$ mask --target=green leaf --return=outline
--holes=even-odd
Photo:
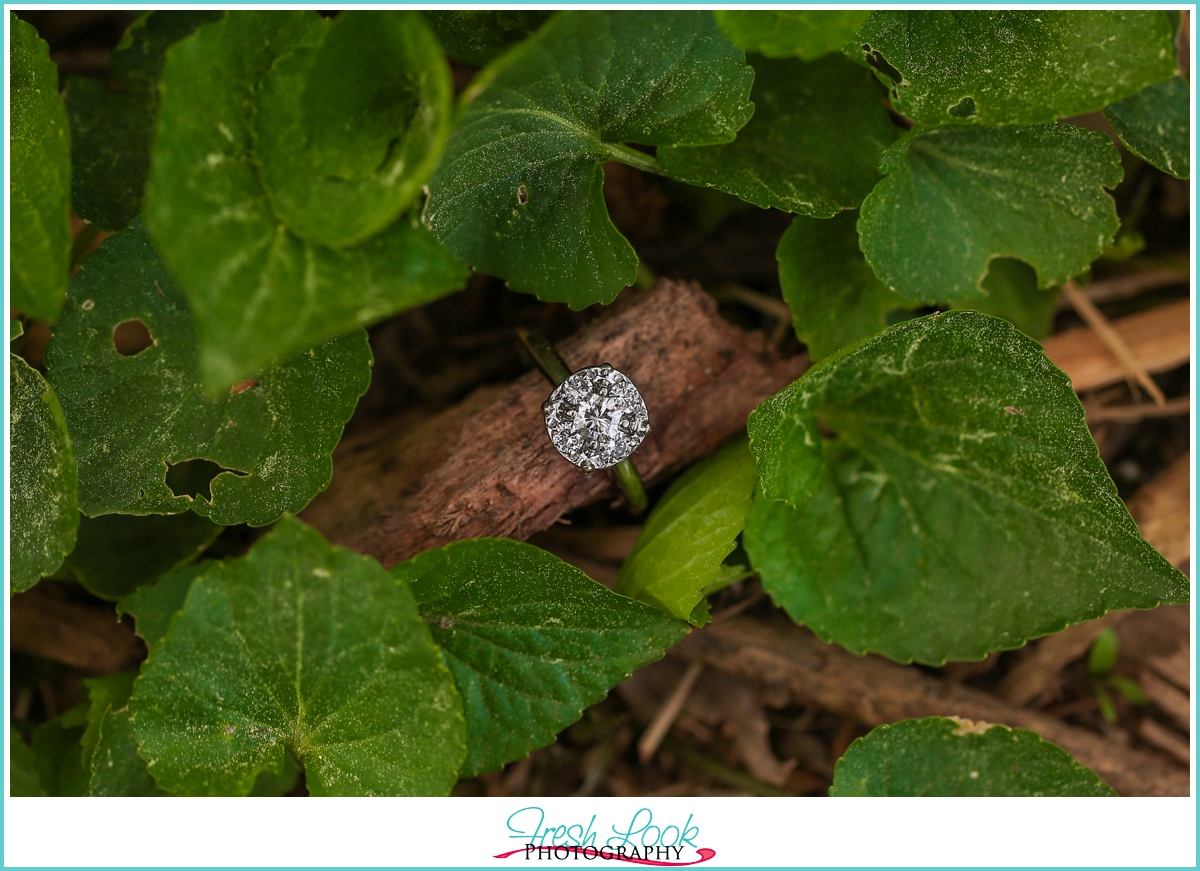
[[[428,795],[449,793],[465,751],[461,704],[452,680],[407,588],[396,584],[373,559],[330,546],[316,531],[288,517],[257,542],[246,557],[215,563],[194,583],[181,612],[172,621],[166,637],[153,647],[133,690],[132,721],[141,752],[159,786],[179,795],[246,795],[261,771],[283,774],[285,754],[291,752],[304,768],[309,792],[314,795]]]
[[[10,592],[21,592],[35,585],[40,578],[57,570],[74,545],[79,521],[76,464],[61,405],[54,391],[42,376],[22,359],[10,353],[10,535]]]
[[[873,273],[859,249],[855,214],[846,212],[826,221],[796,216],[781,238],[776,251],[782,295],[792,312],[794,329],[800,341],[806,344],[814,361],[882,330],[886,325],[886,314],[896,309],[911,308],[913,304],[888,289]]]
[[[492,10],[486,11],[446,10],[440,11],[426,10],[424,14],[448,55],[456,60],[466,64],[481,67],[504,51],[508,46],[523,39],[539,27],[553,12],[538,10]]]
[[[754,460],[744,439],[736,441],[713,456],[694,465],[674,482],[652,511],[621,571],[614,591],[634,599],[644,601],[681,620],[689,620],[696,606],[706,597],[706,587],[716,579],[724,560],[733,550],[744,524],[758,480]]]
[[[1112,239],[1119,225],[1113,200],[1103,189],[1113,187],[1123,178],[1118,154],[1109,137],[1062,123],[1028,127],[948,128],[913,132],[882,155],[881,167],[887,175],[862,203],[859,222],[860,244],[868,262],[886,285],[906,298],[928,303],[951,302],[981,295],[980,284],[993,257],[1017,257],[1037,270],[1039,287],[1059,285],[1085,269]]]
[[[864,737],[853,742],[836,766],[830,796],[1055,796],[1096,797],[1117,795],[1092,771],[1074,760],[1068,753],[1032,731],[951,718],[929,717],[880,726]]]
[[[730,141],[754,110],[748,98],[754,74],[706,11],[569,11],[558,14],[524,42],[489,65],[467,92],[468,107],[449,140],[443,162],[432,180],[424,219],[447,248],[479,271],[505,278],[511,288],[579,309],[594,303],[610,303],[622,288],[634,282],[638,257],[609,219],[602,193],[604,162],[616,160],[641,169],[659,171],[653,157],[624,145],[704,145]]]
[[[157,786],[147,769],[146,763],[138,753],[136,739],[131,723],[131,716],[128,709],[115,710],[110,705],[102,712],[97,735],[98,740],[88,768],[89,778],[88,795],[104,797],[119,796],[140,796],[147,797],[170,795]]]
[[[24,334],[24,326],[19,318],[12,317],[10,321],[9,341],[12,343],[21,338]]]
[[[66,111],[59,94],[57,66],[50,60],[48,47],[32,26],[10,12],[10,248],[11,306],[36,320],[53,321],[61,309],[67,286],[71,234],[68,202],[71,182],[70,135]]]
[[[291,754],[287,753],[284,758],[283,772],[279,774],[269,771],[265,771],[259,774],[254,786],[249,795],[253,797],[275,797],[287,795],[294,791],[299,781],[302,772],[300,767]]]
[[[258,89],[253,120],[255,158],[274,214],[296,235],[315,244],[338,248],[359,244],[393,223],[413,202],[439,159],[450,127],[452,93],[449,67],[433,34],[418,11],[346,11],[330,22],[319,45],[302,45],[277,60]]]
[[[193,325],[184,296],[158,257],[138,219],[128,229],[112,237],[86,259],[72,281],[69,303],[45,353],[49,378],[58,388],[75,443],[80,482],[79,507],[90,516],[111,513],[178,513],[190,509],[222,525],[245,523],[259,527],[300,509],[328,484],[333,470],[330,455],[370,378],[371,354],[363,329],[294,355],[214,398],[203,389]],[[200,488],[199,495],[175,495],[167,481],[168,465],[199,458],[219,465],[221,473]],[[154,343],[133,356],[122,356],[113,340],[115,327],[130,320],[141,321]]]
[[[1115,631],[1110,627],[1102,631],[1096,638],[1091,647],[1088,658],[1088,670],[1090,674],[1101,677],[1109,674],[1115,668],[1119,655],[1119,640]]]
[[[46,793],[39,783],[36,762],[31,747],[14,731],[10,731],[10,761],[9,776],[10,796],[15,797],[45,797]]]
[[[290,50],[318,46],[327,27],[315,12],[235,11],[173,46],[162,73],[158,128],[146,197],[146,220],[164,260],[186,292],[195,317],[201,374],[210,389],[227,388],[293,353],[456,290],[465,283],[466,269],[445,251],[412,215],[404,216],[361,245],[336,251],[300,240],[277,219],[260,181],[252,127],[257,88],[276,61]]]
[[[58,797],[74,797],[87,795],[88,775],[81,762],[80,743],[84,734],[88,706],[83,704],[69,710],[56,719],[40,725],[33,731],[31,748],[36,767],[38,783],[47,795]]]
[[[183,564],[192,562],[209,546],[223,528],[191,512],[178,515],[155,515],[139,516],[114,514],[93,518],[81,516],[75,548],[66,559],[65,564],[75,578],[93,595],[115,601]]]
[[[658,149],[658,160],[670,177],[695,185],[718,188],[757,205],[817,217],[829,217],[844,209],[856,208],[878,181],[877,158],[896,139],[882,93],[870,74],[838,55],[815,61],[754,59],[756,76],[752,96],[756,108],[754,116],[731,143],[704,147],[665,147]]]
[[[181,610],[194,580],[205,573],[212,565],[207,560],[177,568],[160,578],[157,582],[140,586],[131,593],[120,598],[117,604],[117,614],[134,616],[136,632],[145,642],[150,651],[166,634],[172,618]]]
[[[803,60],[812,60],[831,52],[840,51],[872,14],[868,10],[754,10],[714,10],[713,14],[721,28],[738,47],[748,52],[757,52],[772,58],[798,57]]]
[[[1043,339],[1050,333],[1053,315],[1057,308],[1058,293],[1039,288],[1037,274],[1029,265],[1017,259],[997,257],[990,262],[987,274],[980,285],[989,294],[985,297],[953,302],[951,308],[981,312],[1008,320],[1032,338]]]
[[[687,627],[652,608],[611,592],[578,570],[534,546],[505,539],[473,539],[426,552],[391,569],[393,577],[407,583],[450,668],[463,699],[467,728],[468,753],[459,775],[467,778],[497,768],[553,741],[558,732],[579,718],[584,708],[601,700],[609,689],[626,678],[633,669],[662,657],[666,649],[687,634]]]
[[[1165,81],[1150,85],[1133,95],[1110,105],[1104,111],[1105,116],[1122,141],[1133,153],[1160,169],[1178,178],[1190,178],[1190,98],[1188,82],[1177,74]]]
[[[950,312],[905,322],[827,359],[752,412],[748,427],[765,493],[751,508],[742,541],[766,589],[794,620],[855,652],[878,652],[897,660],[936,664],[951,660],[975,660],[1114,610],[1188,601],[1188,581],[1142,539],[1101,461],[1068,378],[1046,359],[1039,344],[999,319],[971,312]]]
[[[71,174],[71,206],[78,217],[105,230],[115,231],[125,228],[131,219],[140,212],[154,134],[158,97],[157,85],[167,49],[203,23],[218,19],[225,13],[213,10],[165,10],[143,14],[132,24],[111,56],[108,80],[73,75],[67,79],[64,95],[70,123],[72,161]]]
[[[1094,111],[1168,77],[1175,71],[1173,31],[1166,15],[1160,11],[1036,10],[1002,11],[876,11],[855,37],[866,59],[892,89],[892,104],[898,112],[923,125],[962,124],[995,125],[1041,123]]]
[[[131,670],[95,678],[84,679],[81,683],[88,696],[89,702],[86,719],[86,728],[81,740],[82,753],[81,757],[84,770],[92,771],[92,758],[100,737],[101,723],[110,707],[114,710],[124,709],[129,701],[137,671]]]

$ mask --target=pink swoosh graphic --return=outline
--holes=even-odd
[[[715,856],[715,850],[707,848],[698,848],[697,852],[700,858],[687,862],[675,862],[654,860],[622,856],[612,851],[610,859],[642,865],[678,867],[694,865],[708,861]],[[527,852],[523,846],[522,848],[495,855],[494,858],[504,859],[517,854]],[[569,846],[565,848],[574,853],[582,854],[583,848],[575,846]]]

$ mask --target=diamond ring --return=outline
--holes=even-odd
[[[562,456],[586,473],[611,468],[619,485],[635,513],[645,509],[647,499],[644,488],[630,458],[650,430],[647,407],[639,391],[627,376],[607,363],[570,372],[545,339],[523,329],[518,331],[520,339],[539,367],[555,386],[542,408],[548,434],[552,443]]]

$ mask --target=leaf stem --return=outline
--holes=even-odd
[[[70,250],[69,267],[69,272],[73,272],[81,259],[102,231],[94,224],[86,223],[74,240]]]
[[[654,156],[625,145],[617,143],[604,143],[605,148],[613,160],[646,172],[666,177],[666,173],[661,167]]]

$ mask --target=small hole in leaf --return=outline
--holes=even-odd
[[[209,460],[197,458],[167,465],[166,482],[175,497],[184,496],[199,497],[211,502],[211,483],[214,478],[225,472],[229,472],[240,477],[245,477],[248,473],[234,469],[229,469]]]
[[[903,76],[900,71],[890,64],[879,51],[874,49],[868,44],[864,44],[861,46],[865,59],[869,65],[888,76],[897,84],[903,83]]]
[[[959,102],[948,109],[948,113],[952,116],[958,118],[968,118],[977,114],[977,110],[975,102],[971,96],[965,96]]]
[[[517,190],[517,197],[519,204],[524,205],[528,202],[528,192],[525,184],[520,184]]]
[[[117,324],[113,329],[113,341],[117,352],[123,356],[129,357],[139,354],[156,343],[145,324],[139,319],[130,319]]]

